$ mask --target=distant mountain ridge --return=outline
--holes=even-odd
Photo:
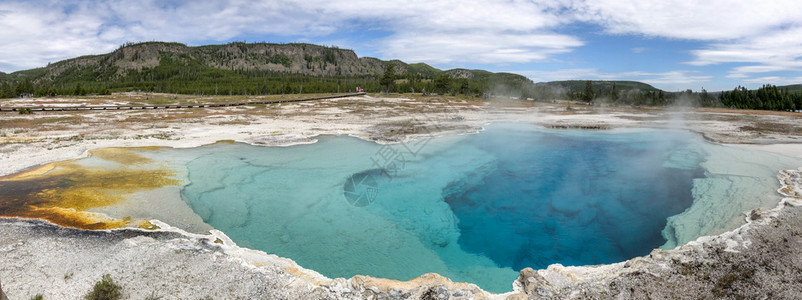
[[[303,92],[300,82],[311,81],[306,91],[332,91],[364,87],[374,90],[383,89],[378,80],[392,63],[394,74],[393,79],[402,83],[389,89],[399,92],[419,91],[424,90],[468,94],[497,93],[538,98],[564,97],[579,98],[586,90],[587,80],[548,81],[535,83],[523,76],[511,73],[496,73],[480,70],[457,69],[441,70],[422,62],[409,64],[399,60],[382,60],[370,57],[358,57],[353,50],[302,43],[252,43],[236,42],[218,45],[190,46],[172,42],[145,42],[125,45],[107,54],[82,56],[49,64],[44,67],[10,73],[0,72],[0,81],[19,86],[25,79],[31,82],[13,92],[6,91],[5,96],[14,95],[21,90],[49,91],[48,94],[68,93],[79,85],[90,88],[89,92],[103,91],[142,90],[189,93],[230,93],[235,94],[289,92]],[[661,90],[643,82],[590,80],[595,95],[612,94],[614,89],[620,92],[633,91],[655,93]],[[450,77],[447,88],[434,86],[435,79],[444,74]],[[777,87],[792,92],[802,92],[802,84]],[[267,78],[259,84],[255,78]],[[217,85],[223,85],[224,92],[219,91]],[[213,90],[207,87],[212,84],[216,85]]]
[[[779,89],[785,89],[789,91],[787,92],[802,92],[802,84],[790,84],[792,85],[778,86]]]
[[[517,74],[461,69],[441,70],[424,63],[409,64],[399,60],[382,60],[370,57],[358,57],[353,50],[300,43],[279,44],[234,42],[220,45],[190,46],[168,42],[145,42],[133,44],[126,44],[107,54],[83,56],[51,63],[44,67],[14,72],[1,76],[0,97],[12,97],[25,93],[37,95],[94,93],[101,94],[116,91],[146,91],[191,94],[255,94],[333,92],[363,88],[369,91],[414,92],[430,92],[473,95],[477,96],[492,90],[497,86],[503,86],[505,90],[516,90],[517,94],[533,84],[528,78]],[[381,81],[388,69],[392,72]]]
[[[124,45],[107,54],[83,56],[52,63],[44,67],[10,73],[0,73],[0,99],[31,95],[36,96],[107,94],[112,92],[135,91],[204,95],[251,95],[317,93],[341,93],[360,89],[371,92],[439,94],[461,95],[488,99],[496,97],[546,101],[557,100],[574,100],[596,105],[612,105],[655,106],[678,105],[780,110],[798,110],[802,108],[802,85],[790,85],[778,87],[766,85],[756,90],[750,90],[740,87],[733,90],[713,93],[692,91],[666,92],[643,82],[630,81],[568,80],[535,83],[520,74],[463,69],[440,70],[424,63],[409,64],[399,60],[387,61],[369,57],[359,57],[352,50],[301,43],[280,44],[235,42],[221,45],[189,46],[180,43],[160,42],[146,42]]]
[[[207,68],[234,71],[260,71],[320,77],[329,76],[377,76],[383,74],[388,64],[393,64],[395,73],[402,76],[415,76],[431,78],[445,72],[423,63],[408,64],[399,60],[385,61],[370,57],[358,57],[353,50],[300,43],[279,44],[269,43],[249,43],[237,42],[220,45],[188,46],[179,43],[163,42],[145,42],[134,44],[127,44],[110,53],[98,55],[83,56],[52,63],[45,67],[19,71],[8,75],[17,79],[30,78],[37,82],[71,82],[77,73],[96,73],[95,81],[111,81],[124,78],[133,71],[139,72],[160,66],[167,60],[198,70]],[[471,78],[494,73],[478,70],[455,69],[445,71],[457,78]],[[515,73],[506,76],[519,76],[521,80],[526,78]]]
[[[186,61],[217,69],[230,70],[251,70],[283,72],[319,76],[380,74],[384,69],[386,62],[373,58],[366,57],[360,58],[351,50],[307,44],[232,43],[221,45],[211,45],[191,47],[180,43],[158,42],[146,42],[135,44],[127,44],[110,53],[98,55],[83,56],[65,60],[50,64],[46,67],[12,73],[16,75],[40,75],[53,80],[73,68],[91,68],[108,77],[123,76],[130,70],[140,71],[145,68],[152,68],[160,65],[163,58]],[[404,68],[406,72],[426,72],[428,65]],[[101,80],[108,80],[113,78],[97,78]]]
[[[645,83],[636,81],[618,81],[596,80],[590,80],[591,83],[594,90],[611,90],[614,86],[621,91],[637,90],[646,91],[658,91],[661,90]],[[587,80],[566,80],[564,81],[557,81],[541,82],[535,83],[535,87],[541,87],[561,89],[568,91],[578,92],[585,91]]]

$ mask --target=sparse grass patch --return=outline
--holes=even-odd
[[[797,124],[792,124],[773,122],[761,121],[757,121],[759,122],[754,122],[750,125],[741,126],[739,129],[742,131],[750,131],[764,133],[791,134],[798,134],[802,131],[802,127]]]
[[[114,283],[109,274],[102,275],[101,281],[96,282],[93,288],[85,297],[85,299],[90,300],[113,300],[120,299],[122,295],[121,292],[121,287],[115,283]]]
[[[144,299],[149,300],[157,300],[163,298],[163,296],[157,296],[155,291],[153,291],[150,296],[149,296]]]
[[[393,98],[408,98],[423,102],[447,102],[458,101],[479,102],[483,102],[483,99],[481,97],[477,97],[473,95],[466,95],[462,94],[456,95],[427,95],[425,96],[420,93],[392,93],[388,95],[376,94],[372,95],[376,97]]]
[[[72,116],[68,117],[48,117],[26,118],[22,117],[14,118],[9,118],[0,120],[0,128],[38,128],[43,125],[49,124],[48,129],[52,128],[55,123],[59,123],[79,124],[79,118]]]
[[[144,104],[155,105],[159,105],[174,104],[183,102],[185,101],[180,101],[177,96],[155,96],[153,97],[147,97],[144,102]]]
[[[38,294],[30,298],[32,300],[42,300],[44,299],[42,294]]]
[[[717,281],[716,285],[713,289],[713,293],[718,297],[722,297],[727,294],[726,290],[730,289],[732,283],[738,280],[739,276],[733,273],[728,273],[723,276]]]
[[[753,270],[741,268],[740,266],[733,265],[730,272],[724,275],[717,280],[716,285],[712,290],[713,294],[719,297],[723,297],[732,294],[733,284],[740,281],[748,281],[752,278],[754,274]],[[742,295],[733,295],[737,298]]]
[[[226,121],[218,122],[217,125],[248,125],[251,123],[247,121],[241,121],[229,120],[231,121]]]

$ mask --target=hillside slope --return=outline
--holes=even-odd
[[[23,87],[13,92],[27,91],[36,94],[98,93],[134,90],[202,94],[254,94],[345,91],[360,87],[374,91],[383,90],[408,92],[424,90],[478,95],[494,86],[501,84],[521,88],[533,84],[527,77],[515,74],[459,69],[443,71],[422,63],[408,64],[399,60],[385,61],[369,57],[359,57],[351,50],[307,44],[233,43],[192,47],[177,43],[156,42],[125,45],[108,54],[84,56],[53,63],[45,67],[15,72],[0,79]],[[378,81],[391,64],[394,76],[388,77],[397,84],[389,86]]]
[[[791,84],[793,85],[778,86],[777,88],[781,89],[782,90],[786,90],[789,92],[802,92],[802,84]]]
[[[658,91],[660,90],[646,83],[634,81],[606,81],[592,80],[591,83],[594,90],[599,91],[603,91],[612,90],[614,85],[620,91],[638,90],[643,91]],[[586,80],[569,80],[565,81],[560,81],[540,82],[535,84],[536,87],[555,89],[560,89],[573,92],[580,93],[584,91],[586,87]]]
[[[166,62],[175,61],[196,67],[202,67],[225,70],[282,72],[318,76],[378,74],[382,72],[385,63],[377,59],[369,58],[358,58],[353,51],[307,44],[232,43],[223,45],[212,45],[192,47],[177,43],[153,42],[125,45],[108,54],[78,57],[51,64],[44,68],[42,72],[22,71],[17,75],[32,76],[43,75],[45,80],[56,80],[67,75],[74,75],[75,71],[83,72],[90,70],[100,75],[96,80],[112,80],[125,76],[133,71],[140,71],[157,67]]]

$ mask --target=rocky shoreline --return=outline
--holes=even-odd
[[[102,275],[108,273],[123,286],[126,299],[139,299],[156,295],[165,299],[206,298],[219,299],[557,299],[570,298],[616,299],[748,297],[791,298],[802,293],[800,284],[802,241],[798,228],[802,228],[801,169],[780,173],[781,192],[785,197],[775,209],[752,211],[745,225],[717,236],[703,237],[673,250],[655,250],[649,256],[609,265],[577,267],[551,266],[545,270],[523,269],[509,294],[490,294],[469,283],[456,283],[436,274],[427,274],[407,282],[359,276],[348,279],[329,279],[311,270],[303,269],[291,260],[235,246],[223,233],[213,231],[208,235],[191,234],[154,220],[162,229],[154,231],[135,229],[88,231],[60,227],[41,220],[0,218],[0,280],[3,290],[14,299],[43,294],[46,299],[80,299]],[[622,109],[601,112],[591,107],[579,107],[566,114],[561,105],[521,105],[517,103],[498,106],[476,103],[423,102],[409,99],[357,97],[351,99],[326,101],[321,104],[284,105],[244,116],[234,109],[222,108],[202,116],[199,123],[172,122],[167,117],[160,121],[116,126],[107,120],[98,128],[80,124],[63,126],[61,130],[45,130],[38,124],[15,130],[27,134],[31,143],[0,143],[1,176],[46,162],[76,157],[90,149],[112,146],[153,146],[191,147],[226,139],[258,144],[309,143],[319,134],[347,134],[380,142],[393,142],[425,134],[469,133],[480,129],[484,123],[504,121],[528,122],[552,128],[589,128],[653,127],[683,129],[706,133],[704,137],[717,142],[761,144],[766,141],[799,142],[798,125],[785,132],[767,130],[751,132],[737,129],[758,124],[794,124],[796,117],[760,116],[741,116],[726,112],[685,112],[679,122],[672,112]],[[132,139],[125,135],[113,135],[132,130],[149,137],[142,139]],[[87,120],[110,117],[87,113],[77,116]],[[137,114],[110,113],[113,118],[131,118]],[[63,137],[73,130],[82,138],[74,140]],[[287,117],[279,121],[269,114]],[[766,149],[786,153],[788,149]]]

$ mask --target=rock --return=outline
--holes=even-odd
[[[7,296],[5,294],[2,289],[2,284],[0,281],[0,300],[8,300]]]
[[[521,270],[515,284],[523,290],[520,290],[531,298],[537,296],[546,297],[550,297],[554,294],[551,291],[551,287],[547,280],[541,276],[538,272],[531,268],[528,267]]]
[[[445,288],[441,286],[439,287],[432,287],[423,292],[423,293],[420,298],[420,299],[425,300],[447,300],[450,298],[449,295],[449,291]]]
[[[763,212],[759,209],[755,209],[751,211],[750,216],[750,220],[753,221],[763,218]]]

